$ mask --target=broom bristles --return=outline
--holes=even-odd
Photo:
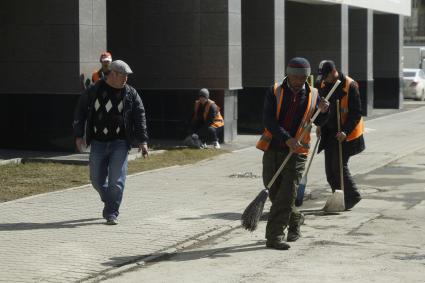
[[[251,231],[251,232],[256,230],[259,221],[262,215],[265,203],[268,197],[269,193],[268,189],[263,189],[257,196],[247,207],[243,213],[241,217],[241,222],[243,227],[247,230]]]

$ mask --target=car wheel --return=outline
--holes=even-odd
[[[422,92],[420,100],[423,101],[425,101],[425,89],[423,89]]]

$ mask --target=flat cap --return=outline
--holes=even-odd
[[[114,71],[124,75],[132,74],[133,72],[129,66],[128,64],[121,60],[115,60],[114,62],[113,60],[109,66],[110,71]]]

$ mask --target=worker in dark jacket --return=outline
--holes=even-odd
[[[361,200],[361,196],[348,168],[348,162],[350,157],[359,153],[365,149],[365,144],[363,136],[364,124],[362,114],[360,95],[358,85],[353,79],[345,75],[341,72],[338,72],[333,61],[328,60],[320,64],[319,69],[320,85],[319,92],[321,96],[326,95],[338,79],[342,82],[336,89],[334,94],[330,100],[330,114],[328,122],[319,129],[321,140],[318,151],[325,150],[325,167],[327,180],[333,191],[341,188],[339,163],[338,142],[342,141],[342,154],[345,206],[346,210],[352,208]],[[341,118],[341,131],[337,131],[337,116],[336,103],[339,99]]]
[[[194,109],[191,124],[191,129],[192,133],[198,136],[202,142],[202,148],[205,148],[207,142],[212,142],[215,149],[220,149],[219,136],[223,133],[224,123],[223,117],[221,116],[220,109],[217,105],[213,100],[209,99],[209,93],[208,89],[204,88],[199,91],[199,95],[198,100],[195,101]]]
[[[285,241],[285,229],[288,228],[287,242],[296,241],[300,236],[300,225],[302,221],[302,215],[295,206],[296,189],[301,179],[310,145],[310,119],[319,108],[321,113],[314,122],[319,125],[326,121],[329,102],[320,98],[316,89],[308,85],[306,81],[311,71],[309,62],[305,58],[297,57],[289,61],[286,71],[287,75],[281,83],[277,83],[268,90],[265,97],[263,112],[264,131],[260,139],[257,143],[257,148],[264,151],[263,158],[263,182],[266,187],[289,153],[293,153],[283,170],[270,189],[269,196],[272,203],[266,229],[267,247],[284,251],[290,247]]]
[[[91,183],[98,192],[104,204],[103,215],[109,225],[116,225],[120,205],[122,200],[126,177],[128,160],[128,154],[132,144],[137,145],[144,157],[148,155],[146,122],[145,111],[142,101],[135,89],[127,84],[127,76],[133,72],[124,61],[116,60],[109,65],[110,72],[106,80],[99,80],[81,95],[75,110],[73,126],[77,149],[81,152],[85,144],[91,145],[89,162]]]

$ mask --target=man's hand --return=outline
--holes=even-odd
[[[85,138],[79,137],[77,137],[76,140],[76,147],[78,151],[78,152],[83,153],[84,151],[85,146],[86,148],[86,143],[84,139]]]
[[[292,150],[290,151],[294,151],[300,147],[301,147],[301,145],[296,138],[291,138],[286,141],[286,145]]]
[[[147,144],[139,144],[138,147],[139,148],[138,151],[139,153],[141,150],[142,154],[143,158],[144,158],[148,157],[149,153],[148,155],[148,148]]]
[[[347,137],[346,133],[345,133],[341,131],[342,132],[338,132],[335,137],[336,137],[336,138],[339,142],[343,142]]]
[[[322,98],[321,99],[318,106],[321,112],[322,113],[326,113],[328,111],[329,107],[329,101],[325,100],[327,99]]]

